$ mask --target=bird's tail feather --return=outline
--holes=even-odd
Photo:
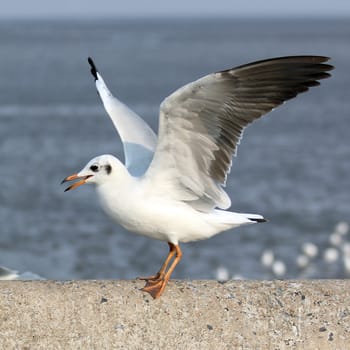
[[[224,223],[231,224],[237,224],[239,225],[253,223],[258,223],[267,222],[267,221],[263,216],[258,214],[242,213],[231,212],[222,210],[215,210],[215,214],[220,221]]]
[[[242,215],[246,215],[249,220],[253,222],[254,222],[260,223],[265,222],[269,221],[262,216],[257,214],[244,214]]]

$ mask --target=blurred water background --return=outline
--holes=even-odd
[[[269,223],[243,227],[217,236],[209,240],[182,245],[184,257],[174,274],[175,278],[215,278],[218,269],[247,278],[270,278],[273,274],[259,262],[263,253],[271,251],[287,267],[283,277],[348,277],[347,271],[342,264],[328,263],[323,259],[323,251],[333,245],[330,235],[338,222],[349,222],[350,204],[349,182],[350,164],[350,89],[350,31],[349,20],[199,20],[125,20],[102,21],[25,21],[1,20],[0,29],[0,264],[21,271],[31,271],[49,279],[130,278],[156,272],[167,253],[167,244],[128,233],[109,219],[102,211],[91,185],[64,194],[60,181],[66,176],[79,170],[94,156],[109,152],[123,159],[121,143],[96,93],[86,58],[92,56],[113,92],[157,129],[159,102],[180,86],[208,73],[256,60],[276,56],[304,54],[330,55],[336,68],[331,79],[323,81],[321,86],[284,105],[248,128],[233,165],[226,189],[233,200],[232,210],[262,214],[269,219]],[[319,248],[309,273],[302,273],[295,260],[305,242],[313,242]],[[345,233],[334,249],[341,251],[347,238]]]

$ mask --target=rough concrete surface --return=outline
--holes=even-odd
[[[213,281],[171,281],[162,297],[156,300],[139,290],[144,284],[140,281],[71,281],[67,282],[45,281],[4,281],[0,283],[0,349],[222,349],[350,349],[350,281],[340,280],[320,280],[315,281],[231,281],[224,283]]]

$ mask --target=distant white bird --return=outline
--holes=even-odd
[[[330,264],[335,262],[338,260],[339,256],[339,251],[335,248],[331,247],[326,249],[323,254],[323,258],[325,262]]]
[[[337,224],[335,228],[335,232],[336,232],[342,235],[346,235],[349,231],[349,224],[347,222],[343,222],[343,221]]]
[[[12,270],[3,266],[0,266],[0,280],[14,280],[18,279],[19,276],[18,271]]]
[[[286,266],[284,262],[279,260],[276,260],[272,265],[272,272],[278,277],[283,277],[281,276],[285,275],[287,268],[286,270]]]
[[[310,242],[305,242],[302,246],[302,250],[303,252],[307,257],[312,258],[316,257],[318,253],[318,248],[314,243]]]
[[[308,256],[303,254],[301,254],[297,256],[296,261],[297,266],[301,269],[303,269],[307,267],[309,265],[310,261]]]
[[[229,270],[225,267],[224,266],[220,266],[216,269],[215,278],[215,279],[221,282],[224,282],[229,280],[230,276]]]
[[[344,255],[343,258],[343,264],[345,272],[348,274],[350,273],[350,256],[348,256]]]
[[[261,257],[261,262],[263,266],[269,268],[270,266],[271,268],[274,261],[274,254],[272,250],[269,249],[264,251]]]
[[[44,280],[44,278],[40,276],[29,271],[21,273],[17,272],[19,271],[12,270],[3,266],[0,266],[0,280]]]
[[[350,257],[350,242],[344,242],[341,247],[342,251],[344,255]]]
[[[337,232],[333,232],[329,237],[329,243],[333,245],[334,246],[338,247],[342,244],[343,240],[343,236],[339,233]]]
[[[324,63],[329,58],[318,56],[293,56],[265,60],[210,74],[180,88],[164,100],[160,107],[158,143],[156,136],[146,123],[111,94],[90,57],[89,61],[100,97],[122,140],[126,159],[125,165],[111,155],[102,155],[91,160],[79,173],[66,177],[63,181],[80,180],[66,189],[72,189],[86,183],[95,183],[105,211],[125,228],[136,233],[168,242],[170,250],[164,263],[156,275],[142,278],[148,282],[143,289],[155,298],[161,295],[171,275],[182,256],[179,243],[206,239],[226,230],[243,225],[266,221],[261,215],[238,213],[222,210],[230,207],[231,201],[223,188],[244,129],[247,125],[286,101],[319,84],[318,80],[329,77],[332,66]]]

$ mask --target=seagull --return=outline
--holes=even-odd
[[[18,279],[19,275],[18,271],[12,270],[3,266],[0,266],[0,280],[14,280]]]
[[[181,243],[207,239],[222,232],[242,225],[266,222],[262,215],[232,212],[227,210],[231,205],[231,201],[224,188],[231,165],[246,126],[283,103],[314,86],[319,85],[319,80],[328,78],[333,67],[326,63],[330,58],[321,56],[289,56],[263,60],[216,72],[205,76],[180,88],[164,99],[160,106],[158,138],[143,119],[112,95],[92,59],[88,58],[97,91],[121,139],[125,156],[125,164],[112,155],[103,155],[93,158],[81,171],[65,178],[62,182],[77,180],[64,191],[75,189],[84,184],[95,184],[102,206],[111,217],[129,231],[168,243],[169,252],[162,266],[155,275],[139,278],[147,283],[142,290],[157,298],[161,296],[175,268],[182,258]]]

